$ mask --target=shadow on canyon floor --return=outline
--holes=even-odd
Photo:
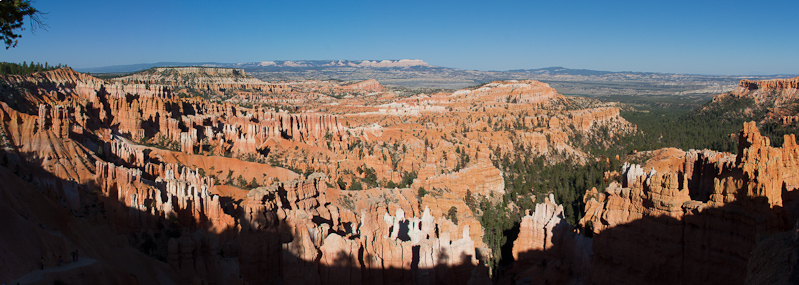
[[[595,284],[742,284],[760,272],[751,272],[749,261],[754,249],[759,246],[774,247],[770,244],[759,244],[765,239],[776,234],[795,231],[799,201],[793,191],[783,190],[784,207],[770,207],[764,197],[750,198],[743,194],[747,190],[742,190],[736,201],[720,207],[691,210],[680,219],[667,216],[648,216],[608,228],[590,238],[571,232],[571,227],[562,221],[553,228],[551,239],[553,244],[549,249],[520,252],[516,261],[501,273],[499,284],[561,284],[575,282]],[[799,276],[799,263],[789,258],[770,261],[786,268],[791,268],[790,272],[782,272],[787,276],[791,274]],[[798,239],[794,239],[794,249],[777,249],[799,251]],[[591,252],[585,252],[585,242],[590,243]],[[794,278],[790,282],[799,281]]]
[[[192,213],[192,204],[180,205],[173,198],[173,208],[178,209],[176,216],[164,217],[155,214],[151,207],[148,211],[128,207],[120,199],[118,192],[111,190],[106,197],[95,183],[84,184],[60,179],[33,163],[18,161],[19,164],[0,166],[0,172],[11,179],[15,176],[20,179],[12,184],[0,184],[0,191],[15,198],[0,202],[0,207],[8,206],[17,211],[29,228],[41,227],[60,234],[67,246],[41,246],[42,250],[20,249],[21,254],[11,256],[5,262],[22,265],[15,273],[37,270],[46,252],[48,266],[56,263],[56,256],[69,256],[73,248],[79,249],[83,256],[97,259],[97,263],[115,267],[111,274],[136,276],[139,281],[163,281],[152,276],[142,278],[149,270],[134,270],[133,267],[156,267],[165,269],[176,283],[189,283],[203,280],[220,284],[247,282],[255,284],[380,284],[384,283],[447,284],[466,284],[473,274],[489,275],[484,265],[477,272],[471,262],[472,256],[448,256],[444,251],[435,258],[442,264],[432,268],[421,268],[420,245],[413,245],[410,251],[410,261],[380,260],[360,247],[355,253],[341,250],[331,256],[323,256],[318,248],[322,241],[311,238],[316,247],[306,247],[296,237],[311,235],[297,232],[301,230],[279,219],[276,212],[265,212],[260,217],[261,229],[248,223],[240,206],[234,212],[231,205],[221,205],[227,214],[236,214],[236,224],[222,229],[209,229],[209,216],[205,213]],[[49,277],[55,280],[78,280],[69,272],[62,272]],[[37,218],[37,212],[53,213],[51,218]],[[2,280],[13,280],[21,276],[0,276]],[[127,246],[139,253],[122,252]],[[144,183],[157,186],[155,182],[145,179]],[[383,266],[391,262],[403,267]],[[142,204],[147,205],[152,202],[148,197]],[[235,203],[229,199],[222,203]],[[138,265],[126,267],[130,262]]]

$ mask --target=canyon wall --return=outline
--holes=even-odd
[[[541,269],[541,264],[535,265],[540,255],[553,255],[572,264],[568,268],[572,278],[578,278],[584,282],[602,284],[682,283],[686,282],[740,284],[747,280],[747,268],[751,267],[750,256],[763,237],[789,230],[799,217],[796,190],[799,185],[796,173],[799,166],[799,150],[794,135],[787,135],[783,147],[772,147],[768,138],[762,137],[753,122],[745,124],[740,136],[738,155],[708,151],[666,149],[654,152],[654,156],[642,165],[626,164],[622,169],[620,182],[613,182],[602,192],[592,189],[584,194],[585,214],[580,223],[586,236],[591,236],[592,246],[580,256],[584,259],[589,256],[589,267],[572,253],[581,244],[573,238],[576,234],[567,227],[557,230],[559,208],[553,204],[539,204],[533,216],[523,218],[519,236],[514,245],[515,266],[532,263],[525,270]],[[525,278],[519,272],[515,279]]]
[[[799,97],[799,77],[787,79],[778,79],[754,81],[745,79],[740,81],[738,87],[730,92],[718,95],[713,98],[713,102],[720,102],[727,98],[746,98],[754,100],[756,105],[751,107],[762,106],[767,108],[767,117],[778,116],[776,117],[789,116],[793,116],[797,115],[792,112]]]

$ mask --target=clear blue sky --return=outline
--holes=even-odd
[[[78,68],[167,61],[188,62],[250,62],[268,60],[335,59],[422,59],[433,65],[467,69],[488,70],[526,69],[557,66],[598,70],[712,74],[799,74],[798,1],[516,1],[306,1],[302,0],[260,1],[89,1],[37,0],[34,7],[47,12],[48,31],[24,32],[17,48],[0,51],[2,61],[34,61],[66,64]]]

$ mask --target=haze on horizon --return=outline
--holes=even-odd
[[[288,1],[231,3],[224,1],[68,1],[38,0],[33,6],[46,13],[44,21],[50,28],[32,34],[28,26],[17,47],[3,51],[2,61],[63,63],[76,68],[159,62],[253,62],[269,60],[346,60],[421,59],[432,65],[475,70],[499,70],[528,69],[558,66],[581,69],[729,75],[798,74],[799,58],[795,52],[799,39],[794,34],[795,21],[792,14],[799,6],[798,1],[762,1],[755,3],[740,1],[577,1],[456,1],[384,3],[380,1]]]

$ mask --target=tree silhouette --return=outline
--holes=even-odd
[[[17,39],[22,37],[16,30],[23,31],[24,18],[28,16],[32,30],[34,31],[38,28],[46,28],[46,25],[42,23],[40,18],[43,13],[31,6],[31,0],[10,0],[8,1],[0,1],[0,35],[5,44],[7,49],[17,46],[18,41]]]

